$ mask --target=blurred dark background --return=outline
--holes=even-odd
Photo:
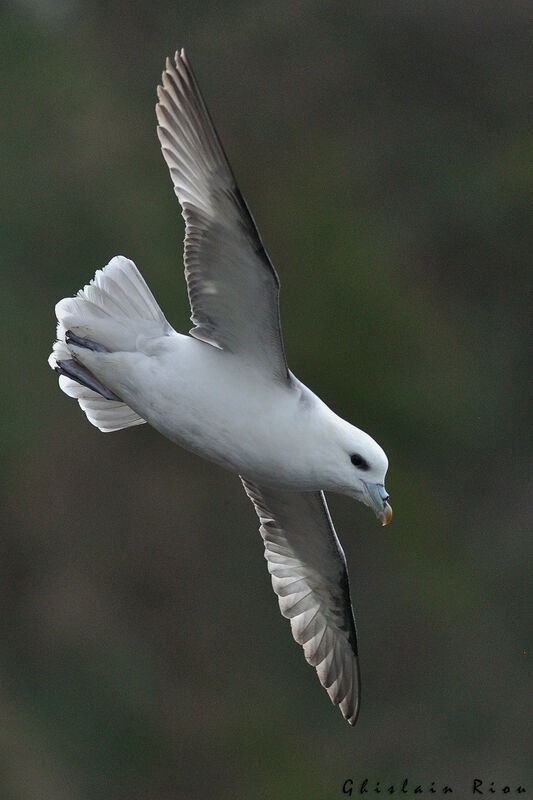
[[[0,24],[2,74],[0,238],[3,340],[2,533],[0,541],[0,798],[4,800],[167,800],[210,797],[325,800],[341,796],[344,779],[451,783],[455,797],[469,796],[472,777],[533,789],[530,488],[528,314],[531,188],[532,5],[528,2],[280,2],[104,2],[100,0],[23,0],[2,5]],[[61,393],[46,361],[54,336],[54,303],[79,288],[117,252],[134,258],[176,329],[188,331],[188,310],[181,263],[183,225],[155,134],[155,91],[165,59],[179,46],[186,47],[232,165],[280,276],[283,329],[290,367],[335,410],[375,436],[389,454],[394,523],[382,531],[369,511],[345,498],[328,498],[349,566],[362,649],[363,705],[359,724],[352,731],[328,699],[278,611],[266,568],[255,514],[235,477],[179,449],[145,426],[104,436],[89,424],[75,402]]]

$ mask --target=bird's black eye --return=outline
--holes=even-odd
[[[365,471],[369,469],[369,465],[367,461],[359,454],[356,453],[351,455],[351,463],[356,467],[360,469]]]

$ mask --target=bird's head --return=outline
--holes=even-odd
[[[386,525],[392,520],[392,509],[387,501],[389,497],[385,488],[385,477],[388,467],[388,460],[382,448],[366,433],[343,420],[337,418],[335,429],[335,473],[336,491],[350,496],[372,508],[382,525]]]

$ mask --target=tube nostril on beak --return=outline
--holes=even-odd
[[[385,525],[389,523],[392,517],[392,510],[388,502],[389,496],[383,484],[369,483],[362,481],[365,491],[366,496],[365,501],[374,511],[378,519]]]

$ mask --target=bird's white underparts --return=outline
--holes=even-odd
[[[48,363],[59,373],[60,388],[78,401],[90,422],[106,433],[147,422],[172,441],[238,474],[257,512],[269,570],[282,614],[290,619],[292,631],[329,694],[351,725],[356,721],[361,700],[356,634],[344,554],[329,516],[324,490],[348,495],[371,507],[383,525],[393,516],[384,484],[388,463],[382,448],[367,434],[340,418],[287,369],[279,319],[279,282],[247,206],[239,190],[183,50],[165,65],[156,108],[159,140],[185,220],[184,266],[194,328],[186,336],[171,328],[134,262],[116,255],[76,296],[63,299],[56,305],[57,339]]]

